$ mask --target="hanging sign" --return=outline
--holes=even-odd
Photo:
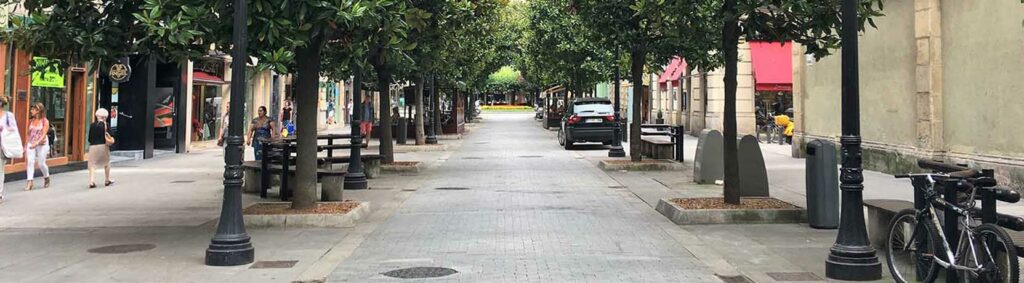
[[[65,80],[63,72],[58,66],[50,66],[42,70],[32,69],[31,86],[38,87],[63,88],[65,87]],[[48,58],[43,57],[33,57],[36,66],[46,66],[50,61]]]
[[[131,70],[127,57],[118,62],[113,64],[108,71],[108,76],[112,82],[121,83],[129,81],[131,74]]]

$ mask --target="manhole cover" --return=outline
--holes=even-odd
[[[768,272],[767,275],[777,281],[825,281],[815,274],[810,272]]]
[[[435,190],[469,190],[469,188],[461,187],[438,187],[440,188],[435,188]]]
[[[258,269],[281,268],[291,268],[298,262],[295,260],[291,260],[287,261],[260,261],[256,262],[250,266],[250,269]]]
[[[543,156],[527,155],[525,156],[517,156],[520,158],[542,158]]]
[[[487,144],[490,142],[476,142],[473,144]]]
[[[485,158],[480,157],[464,157],[461,159],[470,160],[481,160]]]
[[[106,254],[125,254],[127,253],[144,251],[154,249],[156,246],[152,244],[128,244],[124,245],[116,245],[100,247],[87,250],[89,253]]]
[[[416,189],[402,189],[402,191],[410,192],[417,191]]]
[[[448,276],[459,272],[451,268],[437,267],[412,267],[410,268],[398,269],[382,273],[382,275],[395,278],[411,279],[422,278],[432,278]]]
[[[371,190],[379,190],[377,191],[384,190],[393,190],[396,188],[390,187],[370,187]]]
[[[620,185],[615,185],[611,186],[608,186],[608,188],[615,189],[622,189],[626,188],[626,186]]]
[[[755,282],[743,275],[731,276],[717,275],[716,273],[716,276],[720,278],[724,283],[753,283]]]
[[[172,183],[181,184],[189,183],[193,183],[196,181],[192,180],[178,180],[170,182]]]

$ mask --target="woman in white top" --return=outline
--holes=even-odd
[[[9,98],[4,95],[0,95],[0,132],[9,130],[18,131],[17,122],[14,116],[11,112],[5,110],[9,103]],[[4,166],[8,160],[1,152],[0,155],[0,202],[3,202],[4,180]]]

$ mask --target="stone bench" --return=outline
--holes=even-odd
[[[364,154],[360,156],[364,169],[364,173],[368,179],[375,179],[380,174],[383,157],[378,154]],[[332,164],[346,164],[350,162],[349,156],[338,156],[334,157],[319,158],[322,160],[322,168],[332,168]]]
[[[656,159],[674,159],[674,148],[675,146],[670,137],[666,136],[641,136],[641,155]]]
[[[345,171],[340,170],[324,169],[322,168],[317,170],[317,182],[321,184],[321,201],[342,201],[341,193],[343,189]],[[245,161],[242,166],[244,171],[243,192],[259,192],[261,197],[265,197],[271,184],[261,185],[261,161]],[[297,187],[295,175],[296,171],[295,167],[289,167],[287,182],[280,184],[280,193],[282,200],[287,200],[291,194],[291,188]],[[273,164],[268,167],[268,173],[281,175],[283,168],[277,164]]]
[[[897,213],[905,209],[914,209],[913,202],[902,200],[878,199],[869,199],[864,201],[864,208],[866,212],[866,225],[869,238],[873,246],[879,250],[884,250],[888,236],[887,234],[890,223]]]

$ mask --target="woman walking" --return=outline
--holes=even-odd
[[[261,105],[258,109],[258,116],[254,118],[251,123],[250,130],[247,136],[246,145],[252,145],[254,152],[255,160],[261,160],[262,156],[262,148],[264,143],[269,141],[277,132],[273,122],[267,115],[267,108]]]
[[[0,95],[0,133],[13,130],[16,135],[18,133],[17,122],[14,116],[11,112],[5,110],[9,103],[9,98],[4,95]],[[0,202],[2,202],[4,198],[3,194],[4,190],[4,165],[8,163],[8,158],[2,153],[0,153]]]
[[[49,169],[46,162],[50,148],[49,140],[47,134],[50,130],[50,123],[46,116],[46,107],[41,103],[36,103],[29,108],[30,115],[28,127],[28,137],[26,141],[27,177],[27,184],[24,190],[28,191],[33,189],[35,170],[38,167],[44,178],[44,188],[49,188],[50,184],[50,178]]]
[[[110,186],[115,183],[110,177],[110,167],[109,160],[110,151],[109,146],[115,141],[110,137],[106,120],[109,116],[108,110],[100,108],[95,112],[95,121],[90,125],[88,139],[89,145],[88,160],[89,181],[90,179],[89,188],[96,188],[95,179],[95,170],[99,167],[103,167],[105,175],[105,186]]]

